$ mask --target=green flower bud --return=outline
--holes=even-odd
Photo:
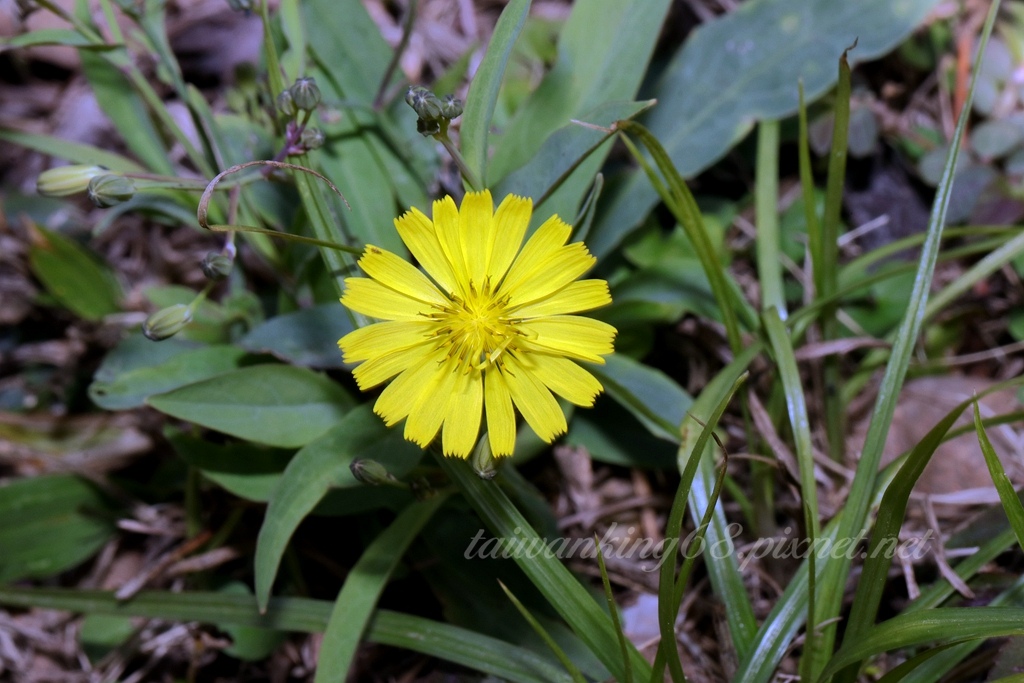
[[[470,464],[477,476],[485,480],[491,480],[497,475],[501,460],[493,457],[488,436],[485,434],[478,442],[476,447],[470,457]]]
[[[441,131],[441,126],[439,121],[435,119],[427,120],[420,118],[417,121],[417,131],[425,137],[436,135]]]
[[[289,90],[284,90],[276,97],[276,105],[278,110],[287,117],[294,117],[297,111],[297,108],[291,93]]]
[[[185,304],[176,304],[154,313],[147,318],[143,325],[143,334],[152,341],[160,341],[170,338],[186,327],[192,320],[193,316],[191,307]]]
[[[350,470],[355,478],[361,483],[374,486],[385,484],[389,485],[397,483],[397,479],[380,463],[371,459],[358,458],[353,460],[350,466]]]
[[[318,128],[312,127],[308,127],[302,131],[300,138],[300,144],[308,150],[314,150],[319,148],[325,143],[325,134]]]
[[[289,90],[292,98],[297,108],[304,111],[312,111],[318,106],[321,100],[321,93],[313,77],[309,77],[297,79]]]
[[[253,0],[227,0],[228,3],[232,10],[237,11],[251,12],[255,8],[255,4]]]
[[[110,173],[101,166],[91,165],[68,165],[47,170],[40,174],[37,180],[37,190],[41,195],[57,197],[71,195],[85,191],[94,177]]]
[[[215,281],[220,281],[228,277],[233,267],[233,260],[224,254],[216,252],[210,252],[201,262],[201,268],[205,276],[209,279]]]
[[[89,181],[87,190],[89,198],[95,205],[101,208],[108,208],[119,204],[132,198],[135,193],[135,186],[131,179],[126,177],[112,174],[97,175]]]
[[[420,103],[425,100],[426,96],[431,93],[427,88],[420,86],[410,86],[405,96],[405,100],[409,106],[415,110]]]
[[[442,116],[450,120],[459,117],[463,112],[463,102],[452,95],[447,95],[442,102],[441,108]]]

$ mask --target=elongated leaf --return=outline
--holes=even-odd
[[[133,161],[115,153],[85,144],[60,139],[52,136],[21,131],[0,127],[0,140],[19,145],[76,164],[93,164],[102,166],[111,170],[126,173],[141,172],[145,169]]]
[[[330,379],[305,369],[290,366],[260,365],[236,370],[146,399],[147,404],[168,415],[251,441],[279,447],[300,447],[312,441],[337,424],[355,403],[348,393]]]
[[[298,452],[289,464],[273,495],[257,540],[255,567],[255,591],[261,608],[267,606],[282,554],[295,529],[331,488],[360,486],[349,468],[355,458],[364,458],[378,461],[399,477],[407,471],[420,459],[421,450],[403,439],[400,432],[388,429],[371,410],[367,403],[351,412],[328,432]]]
[[[447,495],[438,495],[424,501],[417,501],[408,507],[369,545],[349,572],[336,601],[326,628],[315,680],[325,682],[345,680],[366,626],[372,617],[378,599],[392,573],[411,542],[446,499]]]
[[[0,566],[0,581],[6,582],[30,578],[45,578],[79,564],[95,553],[113,534],[114,528],[108,516],[111,510],[109,504],[93,485],[76,476],[60,474],[17,480],[0,487]]]
[[[238,342],[243,347],[253,352],[268,352],[285,361],[302,366],[322,368],[343,368],[342,357],[337,344],[338,340],[353,329],[350,319],[341,303],[332,303],[317,306],[288,314],[277,316],[254,328]]]
[[[1019,545],[1024,549],[1024,508],[1009,478],[984,429],[979,410],[979,404],[975,401],[974,408],[974,423],[983,455],[991,477],[999,495],[1000,501],[1014,531]]]
[[[88,390],[90,398],[96,405],[107,410],[124,410],[143,406],[149,397],[237,369],[245,351],[236,347],[227,345],[216,345],[208,347],[184,351],[154,365],[138,367],[120,373],[113,369],[118,361],[118,354],[110,354],[98,371]],[[149,347],[159,346],[146,338],[130,338],[133,346],[140,343]]]
[[[39,238],[31,244],[29,252],[30,263],[34,273],[58,302],[73,313],[88,320],[98,320],[105,316],[119,311],[122,292],[112,272],[92,254],[72,240],[60,234],[37,225],[34,229]]]
[[[982,608],[942,608],[907,614],[902,614],[875,626],[870,632],[839,650],[829,663],[818,680],[823,680],[840,669],[870,656],[884,652],[931,643],[945,645],[994,637],[1024,635],[1024,609],[1011,607],[986,607]]]
[[[50,28],[52,29],[41,29],[10,37],[0,38],[0,50],[47,45],[61,45],[83,49],[106,50],[113,49],[120,46],[102,43],[96,43],[74,30],[68,29]]]
[[[662,141],[683,176],[692,177],[724,155],[759,120],[784,118],[798,110],[798,81],[802,80],[808,99],[814,99],[831,87],[836,77],[833,67],[843,50],[859,38],[858,48],[851,56],[857,60],[871,59],[890,51],[923,20],[938,0],[873,0],[837,4],[832,0],[749,0],[730,13],[699,26],[672,59],[654,93],[659,103],[646,122],[652,133]],[[646,217],[659,198],[640,174],[634,174],[612,193],[592,232],[591,250],[600,258],[607,254]]]
[[[465,462],[443,457],[438,459],[447,474],[458,486],[495,536],[519,548],[534,549],[538,551],[512,553],[517,564],[588,647],[617,679],[625,681],[625,664],[621,660],[619,641],[610,619],[592,597],[564,566],[522,515],[494,482],[481,480]],[[650,677],[650,666],[634,648],[630,648],[630,660],[632,669],[638,680]]]
[[[292,597],[273,599],[264,613],[258,612],[252,597],[212,592],[171,592],[142,591],[129,601],[119,601],[108,591],[53,588],[27,588],[0,586],[0,604],[88,613],[121,615],[183,621],[199,621],[314,633],[325,630],[333,602]],[[449,661],[517,683],[572,683],[571,678],[554,663],[526,649],[468,630],[416,616],[379,609],[368,628],[367,639],[373,642],[406,649]]]
[[[460,137],[463,155],[469,168],[487,188],[488,136],[503,76],[514,45],[525,23],[532,0],[513,0],[504,9],[495,27],[486,53],[471,83],[460,127]]]

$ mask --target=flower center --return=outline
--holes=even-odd
[[[471,281],[465,300],[454,294],[450,295],[451,303],[436,317],[444,324],[439,334],[445,338],[444,345],[449,346],[448,358],[457,358],[460,366],[465,370],[482,370],[497,363],[502,354],[510,348],[514,348],[514,342],[519,333],[515,328],[516,320],[508,317],[506,309],[507,297],[495,298],[488,280],[479,291]]]

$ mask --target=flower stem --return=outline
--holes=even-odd
[[[443,128],[441,132],[433,136],[437,140],[442,144],[452,157],[466,181],[474,191],[479,191],[483,189],[482,185],[465,161],[458,149],[450,139]]]

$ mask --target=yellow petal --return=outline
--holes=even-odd
[[[483,386],[481,373],[477,371],[459,372],[448,406],[442,437],[443,453],[448,456],[468,457],[475,445],[479,432],[483,399]]]
[[[422,272],[399,256],[371,245],[367,245],[364,254],[359,261],[360,268],[373,279],[411,298],[430,304],[444,306],[448,301]]]
[[[605,323],[590,318],[575,316],[549,316],[523,321],[517,325],[517,329],[525,334],[525,338],[518,343],[524,348],[542,350],[560,355],[601,364],[605,363],[601,356],[613,353],[613,342],[616,332],[615,328]]]
[[[363,363],[353,371],[353,375],[360,389],[364,391],[380,384],[411,367],[421,363],[432,350],[430,346],[422,345],[377,356]]]
[[[382,391],[374,406],[374,412],[383,418],[386,424],[390,427],[407,417],[426,387],[431,384],[431,376],[439,372],[440,368],[437,361],[443,358],[443,353],[436,352],[403,372]]]
[[[460,223],[459,212],[453,200],[449,195],[433,202],[433,223],[436,235],[442,250],[454,276],[454,287],[451,291],[465,297],[468,283],[468,275],[460,241],[459,227]]]
[[[350,332],[337,343],[343,352],[344,362],[349,363],[362,361],[421,344],[428,344],[434,341],[433,337],[437,324],[429,321],[392,321],[368,325]]]
[[[516,421],[511,396],[507,385],[501,372],[497,367],[492,366],[486,370],[484,379],[485,399],[485,409],[489,439],[493,456],[499,457],[511,456],[514,450],[516,434]]]
[[[460,239],[469,277],[479,291],[484,280],[490,245],[492,241],[493,202],[489,190],[467,193],[463,199],[459,213],[459,225]]]
[[[604,389],[599,381],[590,373],[572,361],[564,358],[542,354],[526,354],[519,359],[525,368],[550,389],[567,400],[579,406],[592,407],[595,397]]]
[[[413,208],[394,222],[400,237],[423,268],[447,293],[455,292],[455,278],[451,266],[440,245],[432,222],[418,209]]]
[[[375,318],[387,320],[423,320],[424,316],[431,312],[432,307],[368,278],[345,278],[345,291],[341,299],[342,304],[352,310]]]
[[[424,448],[433,440],[447,413],[447,408],[456,380],[461,372],[456,362],[446,362],[430,375],[429,382],[422,390],[407,419],[404,432],[405,438]]]
[[[492,233],[493,237],[486,273],[492,283],[499,284],[518,252],[530,221],[532,210],[532,200],[509,194],[501,203],[494,215]]]
[[[513,263],[499,289],[499,293],[513,292],[520,282],[534,273],[538,263],[542,263],[564,245],[571,233],[571,228],[556,215],[551,217],[540,226],[527,242],[522,251]]]
[[[569,283],[574,281],[592,267],[596,260],[581,242],[561,248],[543,261],[538,263],[530,274],[522,278],[515,287],[505,289],[509,296],[509,306],[516,306],[528,304],[550,296]]]
[[[565,418],[560,407],[549,390],[527,369],[520,364],[510,355],[505,361],[506,369],[504,376],[513,400],[527,422],[540,438],[549,443],[567,430]]]
[[[610,304],[612,300],[607,282],[603,280],[591,279],[573,282],[549,296],[511,311],[515,317],[527,318],[574,313],[589,310]]]

